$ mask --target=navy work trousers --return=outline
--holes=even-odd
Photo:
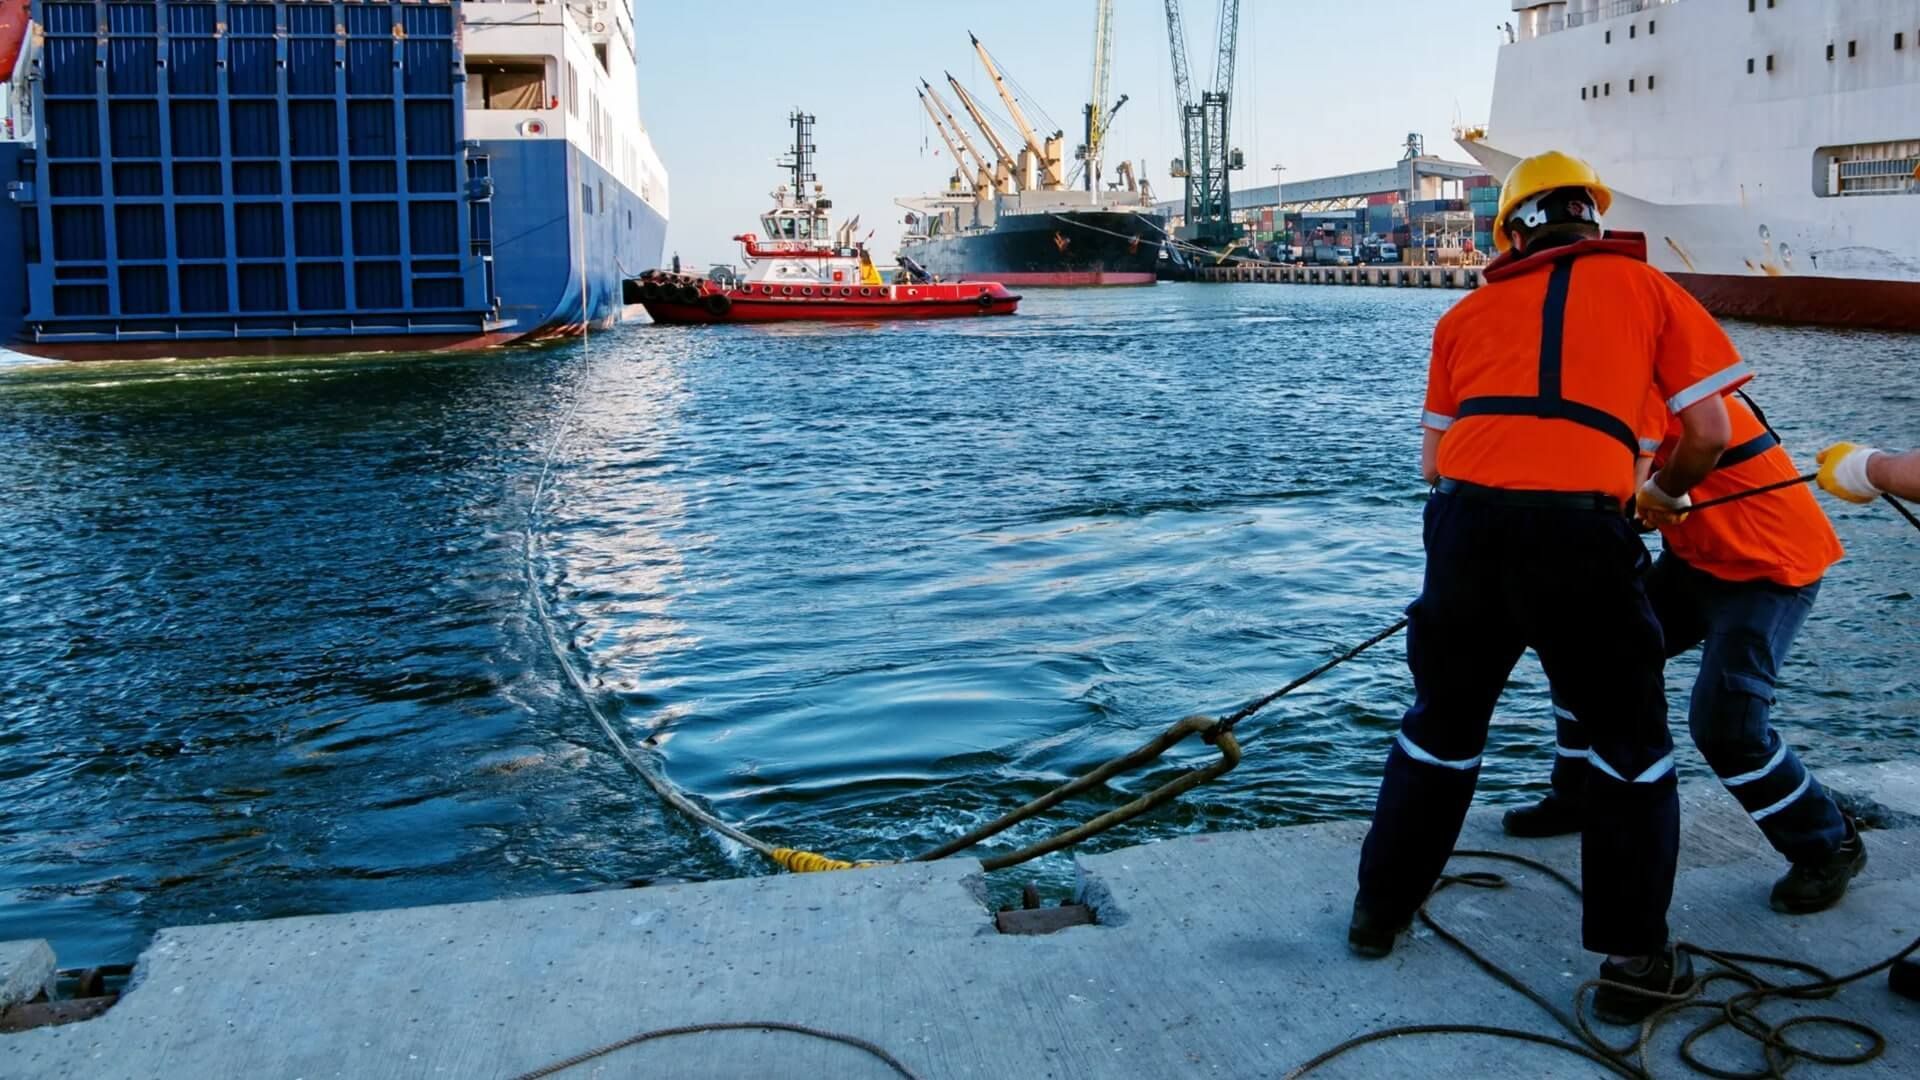
[[[1584,901],[1583,942],[1589,951],[1642,956],[1664,949],[1678,847],[1679,813],[1663,682],[1664,642],[1642,586],[1650,558],[1630,523],[1616,511],[1524,507],[1465,496],[1435,493],[1425,514],[1426,575],[1421,595],[1409,609],[1408,657],[1417,695],[1389,752],[1374,820],[1361,854],[1358,905],[1383,921],[1410,918],[1434,887],[1449,858],[1473,795],[1491,716],[1511,670],[1527,647],[1534,648],[1558,695],[1582,720],[1591,744],[1582,853]]]
[[[1671,656],[1703,645],[1699,674],[1691,695],[1688,723],[1693,740],[1712,769],[1777,850],[1793,863],[1820,863],[1832,856],[1848,835],[1843,813],[1770,724],[1777,673],[1813,606],[1819,583],[1796,588],[1763,581],[1735,582],[1719,579],[1666,552],[1648,577],[1647,592]],[[1576,804],[1584,797],[1590,770],[1583,766],[1588,744],[1581,713],[1554,694],[1558,749],[1553,778],[1555,794]]]

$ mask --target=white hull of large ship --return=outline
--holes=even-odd
[[[1920,331],[1920,256],[1920,197],[1891,195],[1832,199],[1756,198],[1741,204],[1667,205],[1646,200],[1627,190],[1617,190],[1606,224],[1610,229],[1645,233],[1651,262],[1680,281],[1716,315],[1782,322]],[[1466,140],[1461,146],[1495,176],[1503,176],[1521,156],[1550,147],[1498,148],[1485,141]]]

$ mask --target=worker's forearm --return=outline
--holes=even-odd
[[[1437,485],[1439,478],[1437,461],[1439,446],[1445,432],[1424,427],[1421,457],[1421,469],[1423,478],[1429,486]]]
[[[1877,452],[1868,459],[1866,467],[1867,478],[1876,488],[1910,500],[1920,500],[1920,450],[1911,450],[1903,453]]]
[[[1725,440],[1713,440],[1693,443],[1683,439],[1666,465],[1660,470],[1656,481],[1662,490],[1676,497],[1688,492],[1710,474],[1726,447]]]
[[[1713,470],[1731,439],[1731,420],[1723,400],[1715,396],[1688,407],[1680,413],[1682,432],[1674,453],[1654,480],[1663,492],[1676,498],[1687,493]]]

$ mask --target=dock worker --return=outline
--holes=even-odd
[[[1515,662],[1531,646],[1570,708],[1587,720],[1592,748],[1583,837],[1584,946],[1605,957],[1595,1013],[1611,1023],[1637,1023],[1660,1003],[1635,989],[1666,993],[1692,988],[1692,962],[1671,946],[1666,919],[1677,861],[1679,813],[1662,673],[1665,644],[1640,582],[1651,560],[1623,508],[1635,494],[1639,423],[1648,394],[1657,391],[1679,418],[1681,434],[1670,460],[1638,490],[1641,502],[1681,510],[1727,444],[1730,422],[1722,396],[1751,377],[1708,314],[1670,279],[1646,264],[1644,236],[1603,236],[1601,218],[1613,196],[1588,164],[1552,151],[1521,161],[1508,175],[1493,228],[1500,255],[1484,272],[1485,285],[1443,315],[1434,334],[1424,412],[1423,474],[1435,487],[1425,509],[1426,572],[1421,596],[1410,606],[1407,650],[1416,698],[1389,750],[1373,823],[1362,850],[1349,945],[1359,956],[1386,956],[1443,872],[1472,798],[1492,712]]]
[[[1668,658],[1701,646],[1699,673],[1692,690],[1688,718],[1692,738],[1713,771],[1790,866],[1769,893],[1770,907],[1785,914],[1810,914],[1835,905],[1867,862],[1867,851],[1853,824],[1770,724],[1779,671],[1814,604],[1825,572],[1844,552],[1810,489],[1794,485],[1687,516],[1649,507],[1640,513],[1644,523],[1661,531],[1664,550],[1645,583],[1649,599],[1662,628]],[[1534,805],[1507,812],[1502,825],[1511,836],[1544,837],[1580,831],[1589,768],[1587,728],[1577,710],[1556,702],[1557,753],[1551,793]],[[1732,443],[1693,494],[1715,498],[1794,479],[1799,470],[1762,413],[1742,396],[1727,401]],[[1649,411],[1648,441],[1659,448],[1649,460],[1657,467],[1669,459],[1682,433],[1678,420],[1657,400]]]
[[[1920,501],[1920,450],[1890,452],[1849,442],[1839,442],[1822,450],[1816,457],[1820,466],[1818,481],[1823,490],[1850,502],[1865,504],[1887,493],[1909,500]]]
[[[1920,450],[1889,452],[1850,442],[1839,442],[1824,449],[1816,456],[1819,466],[1818,482],[1824,490],[1846,501],[1863,504],[1887,494],[1920,502]],[[1909,957],[1895,963],[1889,974],[1890,984],[1895,991],[1911,999],[1920,1000],[1920,957]],[[1920,182],[1920,167],[1916,167],[1915,178]]]

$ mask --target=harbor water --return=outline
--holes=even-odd
[[[17,367],[0,373],[0,939],[50,937],[66,965],[127,960],[163,925],[454,901],[765,872],[757,860],[668,812],[611,749],[591,710],[610,718],[662,774],[728,819],[775,843],[877,860],[920,851],[1130,747],[1186,713],[1226,711],[1390,624],[1420,587],[1418,420],[1428,335],[1457,293],[1314,287],[1165,285],[1148,290],[1035,292],[1017,317],[892,325],[618,329],[554,349],[474,355]],[[1777,719],[1814,768],[1920,752],[1920,546],[1891,510],[1824,501],[1847,547],[1785,672]],[[1340,669],[1245,725],[1247,761],[1222,781],[1094,845],[1103,849],[1176,833],[1364,816],[1409,685],[1397,640]],[[1804,466],[1822,441],[1851,435],[1898,447],[1916,439],[1911,337],[1734,324],[1729,330],[1762,374],[1751,388]],[[1539,668],[1526,661],[1503,699],[1481,787],[1486,799],[1541,788],[1551,756],[1551,721]],[[1211,754],[1199,744],[1013,835],[1023,841],[1117,803]],[[1684,658],[1669,670],[1676,734],[1693,668]],[[1057,895],[1073,873],[1061,855],[1031,870]],[[586,674],[585,701],[562,664]]]

